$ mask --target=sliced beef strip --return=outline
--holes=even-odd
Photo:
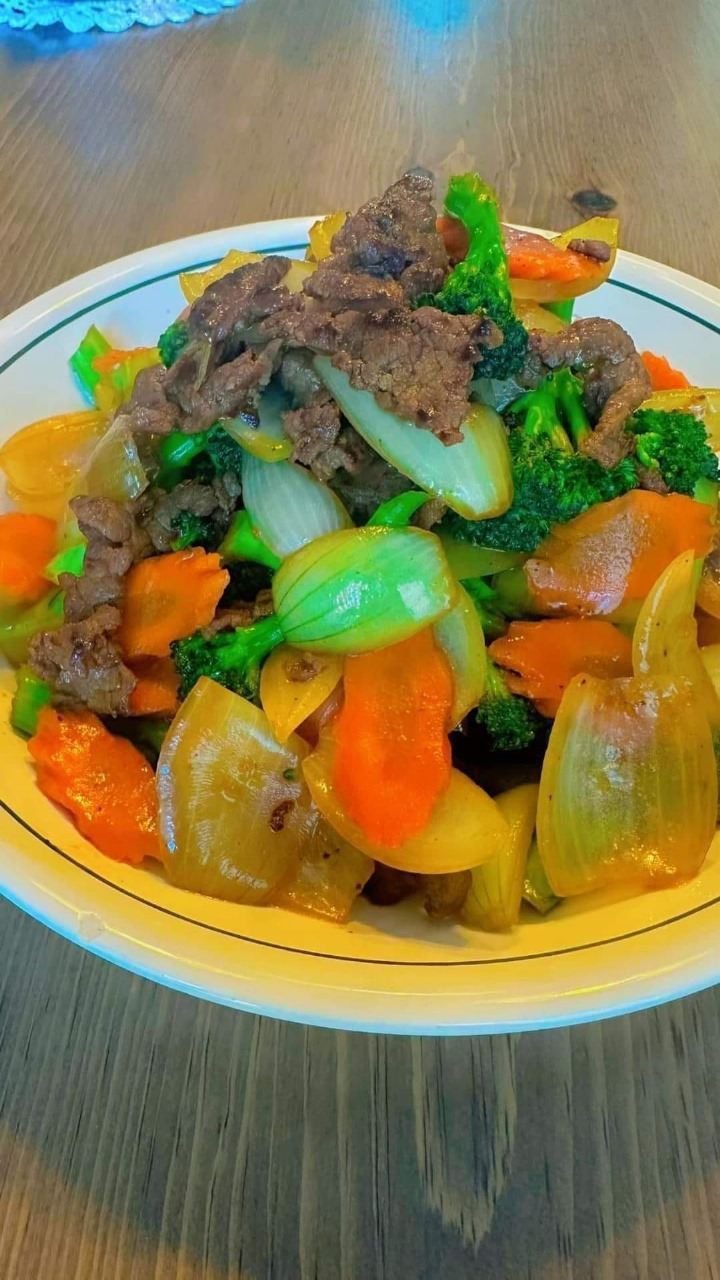
[[[177,406],[168,399],[166,385],[170,370],[158,365],[140,371],[136,379],[130,401],[123,407],[122,412],[128,415],[130,430],[135,434],[150,433],[160,435],[167,435],[178,427],[181,415]]]
[[[445,245],[436,227],[436,212],[433,204],[434,188],[432,178],[426,173],[415,171],[406,174],[380,196],[370,200],[355,213],[350,215],[332,241],[332,255],[336,263],[345,265],[351,272],[359,272],[378,277],[389,277],[399,282],[406,300],[413,301],[421,294],[438,291],[442,286],[449,265]]]
[[[290,351],[284,355],[279,372],[280,382],[293,398],[294,407],[283,415],[284,430],[293,442],[292,460],[310,468],[319,479],[327,484],[340,469],[351,475],[359,470],[372,452],[350,425],[342,418],[335,402],[325,389],[313,367],[308,352]]]
[[[590,258],[599,263],[604,263],[610,260],[611,254],[611,249],[610,245],[603,241],[599,240],[580,238],[569,241],[568,248],[570,250]]]
[[[345,429],[352,434],[353,468],[343,465],[330,477],[328,484],[343,502],[354,522],[358,525],[364,524],[382,503],[413,487],[412,482],[371,449],[361,437],[350,428]]]
[[[135,503],[135,514],[140,528],[144,530],[155,552],[164,553],[170,551],[177,534],[173,522],[178,515],[186,512],[204,519],[211,518],[216,528],[219,540],[226,532],[240,495],[240,483],[234,474],[216,478],[210,485],[194,480],[184,481],[166,493],[158,489],[150,489]]]
[[[284,304],[289,296],[289,291],[280,283],[290,267],[290,258],[268,255],[260,261],[247,264],[224,276],[209,286],[191,307],[187,321],[189,338],[206,340],[214,345],[225,342],[231,335],[244,334]]]
[[[67,574],[61,576],[60,584],[65,591],[65,622],[57,630],[38,634],[31,643],[29,661],[36,674],[52,684],[55,704],[84,707],[101,715],[127,714],[130,695],[136,683],[135,677],[123,661],[119,646],[114,638],[120,624],[123,580],[131,565],[149,551],[151,545],[127,508],[110,500],[81,497],[72,501],[71,506],[87,542],[83,575],[79,578]]]
[[[608,319],[596,317],[576,321],[557,335],[536,331],[531,332],[529,358],[521,380],[525,385],[536,386],[549,370],[568,367],[581,373],[584,381],[586,410],[597,425],[582,447],[583,452],[609,469],[634,451],[633,438],[624,430],[627,419],[650,393],[650,379],[631,338],[619,325]]]
[[[249,626],[256,622],[268,617],[272,614],[274,609],[272,593],[271,589],[262,589],[254,601],[242,602],[228,608],[218,610],[215,617],[208,627],[203,629],[203,636],[209,639],[222,631],[233,630]]]
[[[302,306],[294,299],[292,305],[270,318],[263,327],[269,336],[282,338],[285,343],[329,355],[334,365],[346,372],[353,386],[371,391],[382,406],[434,432],[445,445],[461,440],[460,427],[467,413],[468,387],[476,364],[482,360],[482,348],[496,345],[499,337],[496,327],[482,317],[451,315],[430,306],[412,310],[406,308],[374,313],[347,311],[333,316],[320,306]]]
[[[361,311],[380,311],[390,308],[396,308],[403,305],[405,298],[401,285],[392,279],[378,277],[362,272],[348,270],[343,261],[338,260],[331,256],[319,264],[317,270],[304,282],[303,289],[306,296],[322,304],[333,314],[346,310]]]
[[[454,873],[417,875],[418,886],[424,895],[424,906],[427,913],[432,919],[442,920],[457,915],[462,907],[468,892],[472,879],[471,872],[467,870]]]
[[[181,366],[179,373],[170,370],[171,377],[166,384],[166,395],[177,404],[183,415],[178,424],[183,432],[194,433],[206,430],[223,417],[234,417],[242,412],[249,413],[256,409],[261,394],[273,374],[279,351],[279,343],[270,343],[264,348],[248,348],[234,359],[217,367],[200,383],[191,375],[186,377]]]
[[[416,892],[418,885],[418,878],[415,874],[397,870],[376,861],[374,871],[365,885],[362,893],[374,904],[380,906],[393,906]]]

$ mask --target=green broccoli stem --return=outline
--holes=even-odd
[[[10,719],[12,727],[29,736],[33,736],[37,731],[39,714],[42,709],[50,704],[52,693],[51,687],[47,682],[36,676],[29,666],[22,666],[16,673],[16,689],[12,701]]]
[[[253,525],[250,513],[245,509],[235,514],[228,531],[220,546],[219,553],[223,562],[247,561],[263,565],[275,572],[280,566],[281,560],[262,539]]]
[[[460,220],[469,232],[470,242],[465,261],[482,269],[483,273],[493,279],[498,289],[509,300],[508,266],[495,191],[476,174],[469,173],[452,177],[449,183],[445,201],[445,209],[449,215]]]
[[[368,526],[404,527],[408,525],[412,517],[428,500],[428,494],[412,490],[408,490],[393,497],[380,505],[367,521]]]
[[[550,388],[543,384],[535,390],[527,393],[512,403],[511,408],[513,415],[519,414],[525,416],[520,429],[526,434],[535,438],[545,435],[555,449],[566,454],[573,453],[573,447],[567,433],[561,423],[557,411],[557,400]]]
[[[496,605],[508,618],[518,618],[537,615],[537,609],[527,581],[524,565],[499,572],[491,580],[491,585],[495,595]]]
[[[574,447],[577,452],[584,441],[591,433],[592,428],[583,403],[583,390],[581,382],[568,368],[556,371],[548,380],[555,394],[564,418],[564,423]]]
[[[481,622],[485,638],[491,640],[498,638],[506,632],[509,621],[497,604],[497,594],[489,584],[479,577],[460,579],[460,585],[466,590],[472,601]]]
[[[719,490],[718,483],[708,478],[702,477],[696,483],[693,492],[694,500],[712,507],[713,511],[717,511],[718,506]]]
[[[541,304],[542,308],[555,315],[565,323],[569,325],[572,321],[575,299],[571,299],[555,302],[549,302]]]
[[[161,488],[170,489],[175,486],[191,463],[207,446],[213,427],[205,431],[189,434],[175,430],[161,440],[157,453],[159,468],[155,483]]]
[[[45,575],[50,581],[57,583],[61,574],[68,573],[77,577],[82,576],[87,545],[87,541],[83,540],[58,552],[46,566]]]

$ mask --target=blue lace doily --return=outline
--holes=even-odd
[[[150,27],[158,26],[166,22],[183,23],[196,14],[209,15],[218,13],[224,8],[235,7],[242,0],[0,0],[0,23],[19,30],[30,30],[36,27],[46,27],[59,23],[72,33],[84,33],[96,28],[109,32],[124,31],[136,23]]]

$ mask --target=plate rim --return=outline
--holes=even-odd
[[[0,891],[16,905],[81,947],[153,980],[219,1002],[288,1019],[333,1027],[407,1034],[462,1034],[526,1029],[589,1021],[672,999],[713,984],[720,978],[720,965],[712,969],[704,956],[684,964],[679,975],[661,982],[654,973],[654,990],[649,993],[638,980],[636,993],[616,1002],[617,983],[593,1004],[574,1009],[559,1008],[553,998],[533,1002],[524,1013],[509,1015],[506,1008],[472,1012],[469,1021],[453,1012],[450,1017],[425,1014],[420,1020],[412,998],[406,1007],[391,998],[392,1020],[376,1006],[386,993],[373,991],[374,1013],[370,1008],[362,988],[343,986],[343,999],[357,1006],[330,1013],[326,1001],[268,1003],[264,993],[258,1003],[248,974],[238,977],[235,992],[201,987],[182,971],[182,963],[163,971],[147,961],[148,941],[111,939],[103,929],[103,942],[84,936],[78,913],[74,925],[60,912],[56,897],[44,895],[40,884],[18,887],[8,882],[4,866],[0,872]],[[127,294],[177,275],[181,269],[198,269],[217,260],[239,238],[250,241],[269,252],[304,248],[313,216],[262,221],[198,233],[143,249],[93,268],[50,289],[0,319],[0,340],[1,374],[42,340],[81,316]],[[686,273],[643,256],[619,250],[617,268],[648,272],[659,285],[678,286],[709,305],[720,320],[720,289]],[[684,315],[720,335],[720,324],[626,281],[612,279],[613,286],[631,290]],[[650,926],[621,937],[565,949],[560,956],[600,946],[619,946],[657,926]],[[360,957],[314,956],[324,964],[352,964],[358,972],[377,963]],[[720,920],[720,904],[715,900],[658,925],[667,929],[701,909]],[[468,971],[499,964],[491,959],[435,965],[437,973],[462,966]],[[47,329],[46,321],[73,301],[87,303]],[[516,963],[536,964],[558,958],[549,952],[539,957],[518,956],[510,958]],[[391,961],[399,971],[422,968],[422,962]],[[262,940],[233,938],[237,946],[257,946]],[[91,294],[115,284],[118,290],[89,300]],[[136,903],[146,910],[156,906],[133,895]],[[89,869],[74,862],[78,874],[87,879]],[[28,825],[3,804],[12,821]],[[187,262],[195,249],[203,261]],[[184,919],[193,931],[201,922]],[[39,329],[27,344],[22,339]],[[118,888],[107,881],[103,883],[111,890]],[[45,840],[36,831],[31,838]],[[310,953],[298,951],[305,961]]]

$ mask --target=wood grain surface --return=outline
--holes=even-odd
[[[467,1280],[490,1277],[577,1280],[701,1280],[720,1276],[720,999],[714,991],[630,1018],[556,1033],[449,1041],[337,1034],[242,1016],[154,986],[82,953],[5,903],[0,905],[0,1280]],[[238,10],[185,26],[113,36],[0,34],[0,314],[81,270],[149,244],[214,226],[352,205],[420,161],[442,175],[475,163],[499,188],[508,217],[549,227],[570,224],[573,192],[595,188],[616,200],[626,246],[720,282],[719,4],[710,0],[405,0],[247,0]]]

